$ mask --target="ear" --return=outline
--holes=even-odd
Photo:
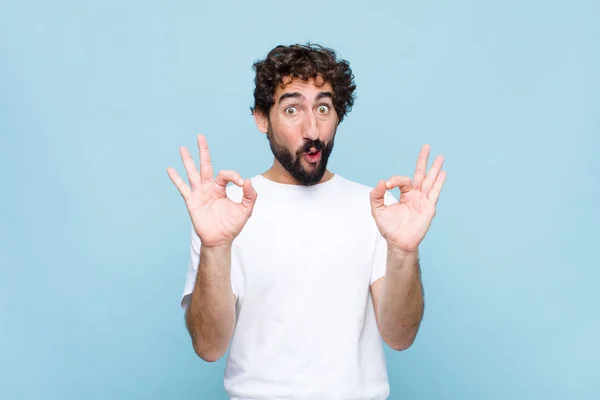
[[[267,133],[268,129],[268,119],[265,114],[260,111],[256,109],[255,109],[253,115],[254,113],[254,117],[256,125],[259,131],[263,133]]]

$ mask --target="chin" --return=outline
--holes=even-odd
[[[320,183],[325,173],[321,174],[307,173],[305,178],[309,178],[301,182],[303,185],[308,186],[314,185]]]

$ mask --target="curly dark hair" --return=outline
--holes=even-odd
[[[340,123],[353,106],[355,89],[354,76],[347,61],[336,58],[336,52],[332,49],[316,44],[307,43],[306,45],[297,44],[286,46],[280,45],[271,50],[264,60],[255,61],[252,68],[256,71],[254,97],[255,104],[251,109],[252,113],[256,110],[262,113],[268,117],[270,109],[274,104],[274,95],[277,85],[283,84],[283,77],[298,78],[307,82],[310,78],[322,77],[324,82],[329,82],[333,89],[333,96],[332,101]]]

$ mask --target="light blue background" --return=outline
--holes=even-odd
[[[265,137],[257,131],[250,113],[253,85],[252,63],[275,45],[311,41],[330,46],[351,62],[358,86],[355,108],[341,125],[330,165],[333,171],[369,186],[394,174],[412,175],[420,145],[430,143],[434,154],[444,153],[448,177],[433,225],[422,247],[423,278],[426,291],[426,312],[416,343],[406,352],[387,351],[392,399],[600,399],[599,235],[600,65],[600,3],[592,1],[534,1],[334,2],[150,2],[1,1],[0,14],[0,399],[221,399],[224,360],[208,365],[194,355],[179,305],[188,258],[189,220],[182,200],[165,172],[168,165],[183,173],[177,147],[187,145],[197,157],[195,135],[207,134],[216,169],[237,169],[245,178],[267,170],[272,160]]]

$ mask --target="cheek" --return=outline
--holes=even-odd
[[[278,121],[272,124],[272,128],[277,137],[280,142],[288,147],[294,147],[295,142],[301,137],[301,133],[300,124],[298,120],[287,119]]]
[[[291,134],[296,131],[300,129],[302,123],[301,118],[297,117],[299,118],[286,118],[282,119],[279,125],[280,125],[281,129],[283,129],[287,132]]]
[[[330,121],[323,121],[320,127],[320,131],[322,139],[322,140],[327,141],[329,141],[334,135],[336,131],[336,121]]]
[[[284,127],[278,127],[272,126],[273,137],[278,146],[282,147],[293,154],[294,154],[299,147],[299,143],[296,143],[295,138],[291,135],[289,133]]]

